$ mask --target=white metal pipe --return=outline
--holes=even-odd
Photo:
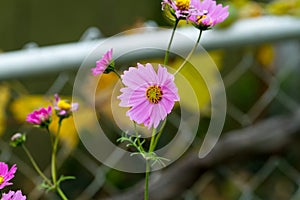
[[[66,70],[77,69],[83,61],[97,46],[101,45],[102,53],[112,47],[117,50],[114,56],[118,57],[126,53],[142,47],[148,47],[160,49],[166,49],[167,44],[170,36],[171,30],[167,29],[154,29],[148,28],[146,32],[141,33],[139,32],[129,35],[123,34],[109,38],[100,39],[98,40],[81,42],[44,47],[27,49],[0,54],[0,80],[22,77],[53,72],[57,72]],[[206,50],[215,49],[226,48],[230,47],[257,44],[267,42],[275,42],[279,40],[296,39],[300,39],[300,19],[287,16],[280,17],[272,16],[265,16],[263,17],[239,20],[227,29],[205,31],[201,40],[202,45]],[[122,61],[129,61],[133,59],[163,57],[163,52],[151,51],[138,51],[125,57]],[[192,42],[187,42],[179,38],[173,42],[172,48],[188,52],[193,46]],[[178,32],[194,40],[195,40],[198,34],[198,30],[191,26],[178,29]]]

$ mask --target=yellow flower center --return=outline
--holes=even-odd
[[[1,185],[4,181],[4,177],[2,176],[0,176],[0,183]]]
[[[71,104],[69,103],[65,100],[60,100],[57,104],[58,107],[63,110],[69,110],[71,108]]]
[[[198,24],[200,24],[202,20],[206,18],[208,16],[204,15],[200,15],[202,16],[197,16],[197,20]]]
[[[177,8],[180,10],[188,10],[190,5],[190,0],[177,0],[176,3]]]
[[[158,86],[151,86],[147,88],[146,92],[146,96],[150,103],[152,103],[157,104],[162,98],[163,93],[162,92],[160,87]]]
[[[204,15],[198,16],[197,17],[197,21],[199,25],[201,24],[203,19],[207,18],[207,16],[205,13]],[[210,18],[209,25],[213,24],[212,23],[212,20]]]

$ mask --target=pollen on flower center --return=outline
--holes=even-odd
[[[197,16],[197,20],[198,24],[200,24],[202,20],[206,18],[208,16],[204,15],[200,15],[202,16]]]
[[[157,104],[162,98],[163,93],[162,92],[160,87],[158,86],[151,86],[147,88],[146,92],[146,96],[150,103],[152,103]]]
[[[177,0],[176,3],[177,8],[180,10],[188,10],[190,6],[190,0]]]
[[[4,180],[4,177],[2,176],[0,176],[0,184],[2,184]]]
[[[69,110],[71,108],[71,104],[67,102],[64,100],[60,100],[57,104],[58,107],[63,110]]]

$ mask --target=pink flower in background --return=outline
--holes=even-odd
[[[191,15],[191,12],[193,12],[193,8],[191,7],[190,0],[175,0],[177,1],[171,0],[163,0],[162,3],[162,10],[169,9],[170,9],[171,13],[178,19],[187,19],[187,17]]]
[[[1,200],[26,200],[26,196],[22,194],[23,193],[19,190],[15,191],[17,192],[13,191],[10,190],[8,193],[3,193],[2,196]]]
[[[50,123],[51,122],[52,108],[50,105],[48,108],[41,108],[37,110],[36,110],[31,113],[27,115],[26,121],[35,125],[37,125],[41,127],[48,126]]]
[[[55,97],[54,104],[54,108],[56,111],[57,116],[61,118],[66,118],[70,116],[74,111],[78,110],[79,105],[77,104],[79,103],[70,103],[66,100],[61,100],[61,99],[58,94],[55,94],[54,97]]]
[[[143,65],[138,63],[137,67],[130,67],[129,70],[124,72],[124,75],[122,75],[122,81],[125,86],[127,86],[119,90],[123,93],[118,97],[121,101],[119,105],[123,107],[130,107],[126,114],[130,117],[130,119],[140,124],[144,124],[149,129],[153,126],[155,129],[158,126],[160,121],[166,118],[167,114],[169,114],[174,106],[175,102],[179,100],[178,90],[174,82],[174,77],[172,74],[168,73],[166,68],[160,65],[159,64],[157,74],[150,63]]]
[[[15,164],[9,169],[11,170],[8,170],[8,165],[6,163],[2,162],[0,162],[0,190],[4,188],[5,186],[12,185],[12,183],[8,182],[14,177],[15,171],[16,173],[17,168]]]
[[[102,57],[101,59],[96,62],[96,67],[91,69],[94,76],[104,73],[107,73],[111,71],[106,71],[109,66],[113,64],[112,59],[112,57],[113,49],[111,49],[105,53]]]
[[[189,18],[189,20],[193,22],[198,29],[206,30],[212,27],[218,23],[222,22],[227,18],[229,14],[228,10],[228,6],[223,7],[221,4],[216,5],[216,1],[212,0],[202,0],[204,1],[196,0],[191,0],[191,3],[193,6],[197,11],[192,13],[192,14]]]

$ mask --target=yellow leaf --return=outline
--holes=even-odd
[[[242,6],[239,10],[239,14],[241,18],[246,18],[257,17],[262,16],[264,11],[263,12],[263,8],[260,3],[249,1],[248,3]]]
[[[298,0],[276,0],[269,4],[268,5],[266,9],[267,9],[268,13],[278,15],[284,15],[288,14],[293,15],[300,15],[300,1]]]
[[[216,81],[216,73],[218,73],[214,65],[218,67],[222,57],[222,51],[215,51],[208,54],[199,53],[194,55],[190,58],[191,63],[197,63],[197,66],[191,66],[190,64],[186,64],[186,65],[180,73],[188,80],[196,95],[198,100],[198,105],[203,114],[209,115],[208,107],[210,102],[210,96],[207,85],[202,76],[205,76],[205,79],[211,83]],[[189,102],[188,93],[184,88],[184,84],[181,79],[180,80],[176,80],[176,84],[179,88],[181,98],[182,96],[186,97],[180,100],[181,106],[184,106],[192,111],[196,109],[195,106],[197,104],[192,104]],[[183,62],[178,59],[171,65],[178,66]],[[201,67],[202,74],[199,74],[198,70],[193,67]]]
[[[25,95],[27,96],[23,96],[16,99],[10,104],[10,108],[12,112],[14,117],[19,121],[22,122],[26,120],[27,115],[33,111],[42,107],[46,107],[46,106],[50,105],[50,101],[45,99],[44,96],[38,95]]]
[[[260,46],[258,49],[257,54],[256,56],[258,61],[262,66],[267,68],[269,69],[271,68],[275,57],[275,53],[274,48],[273,46],[269,44],[267,44]]]
[[[10,97],[10,92],[9,87],[3,84],[1,84],[0,87],[0,136],[2,135],[6,127],[6,107]]]

